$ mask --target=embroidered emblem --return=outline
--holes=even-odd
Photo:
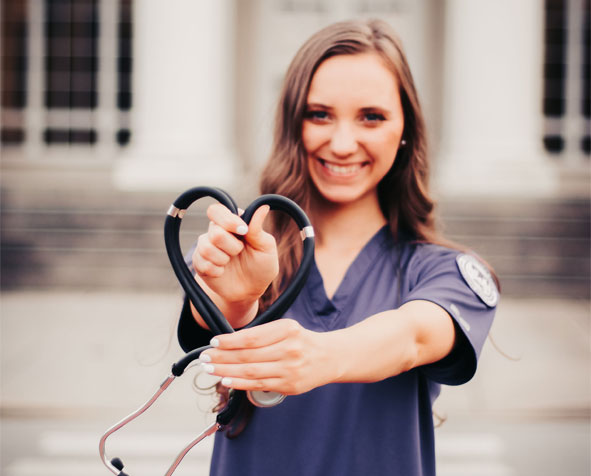
[[[499,296],[495,283],[488,269],[477,259],[473,256],[466,254],[459,254],[456,258],[457,265],[462,276],[468,285],[477,296],[489,307],[494,307],[497,305]]]

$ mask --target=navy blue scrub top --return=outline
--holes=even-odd
[[[216,434],[210,474],[216,476],[250,476],[281,475],[286,476],[435,475],[435,456],[432,405],[440,392],[440,384],[457,385],[468,381],[474,374],[478,357],[493,320],[498,295],[490,276],[474,257],[441,246],[402,241],[395,243],[388,228],[384,226],[365,246],[350,267],[332,299],[327,298],[321,276],[315,264],[302,292],[285,316],[297,321],[305,328],[320,332],[335,330],[353,325],[376,313],[397,308],[408,301],[423,300],[434,302],[446,310],[454,320],[458,341],[450,355],[436,363],[414,369],[394,377],[370,384],[329,384],[300,395],[287,397],[283,403],[273,408],[256,409],[246,429],[236,439],[228,439],[221,433]],[[179,341],[185,352],[207,342],[212,335],[195,324],[186,301],[179,325]]]

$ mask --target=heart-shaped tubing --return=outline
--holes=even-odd
[[[237,206],[230,196],[221,189],[206,187],[195,187],[185,192],[178,197],[170,208],[166,218],[164,230],[166,249],[173,269],[183,289],[210,329],[215,334],[235,332],[225,317],[198,284],[189,270],[184,260],[179,241],[180,224],[187,208],[196,201],[204,197],[212,197],[230,209],[233,213],[238,214]],[[247,208],[241,218],[248,224],[256,210],[263,205],[269,205],[271,209],[281,211],[288,214],[296,223],[300,229],[303,242],[303,252],[301,264],[286,289],[268,309],[259,315],[245,327],[253,327],[280,318],[292,304],[303,287],[313,261],[314,249],[314,235],[312,227],[308,218],[302,209],[293,201],[280,195],[269,194],[258,197]]]

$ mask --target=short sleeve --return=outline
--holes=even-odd
[[[409,264],[409,291],[403,299],[403,303],[415,300],[423,300],[432,302],[443,308],[452,317],[456,331],[456,343],[449,355],[437,362],[421,367],[421,371],[432,380],[446,385],[458,385],[469,381],[475,373],[479,356],[493,321],[498,299],[498,291],[490,273],[476,257],[443,247],[432,245],[420,245]],[[466,272],[466,262],[472,266]]]

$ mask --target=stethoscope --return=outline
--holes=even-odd
[[[164,227],[165,246],[173,269],[183,289],[214,335],[234,332],[228,321],[197,283],[186,264],[181,250],[179,236],[181,222],[189,206],[203,197],[212,197],[236,214],[239,214],[237,205],[227,193],[219,188],[196,187],[186,191],[177,198],[168,210]],[[270,194],[258,197],[247,208],[240,217],[248,224],[256,210],[263,205],[269,205],[271,209],[286,213],[293,219],[299,228],[303,244],[303,253],[300,265],[286,289],[272,305],[245,327],[249,328],[272,321],[281,317],[292,304],[303,287],[313,261],[314,249],[314,231],[306,214],[295,202],[283,196]],[[215,421],[203,431],[180,452],[166,473],[166,476],[171,475],[191,448],[208,436],[224,428],[232,421],[245,398],[258,407],[270,407],[281,403],[286,396],[275,392],[246,392],[232,389],[227,405],[217,415]],[[108,459],[105,453],[105,444],[108,437],[143,413],[152,405],[177,377],[181,376],[190,364],[199,358],[200,354],[212,346],[206,345],[189,352],[172,365],[171,374],[164,380],[151,398],[142,406],[106,431],[99,441],[99,453],[104,464],[114,474],[120,476],[129,476],[122,471],[124,466],[120,458]]]

